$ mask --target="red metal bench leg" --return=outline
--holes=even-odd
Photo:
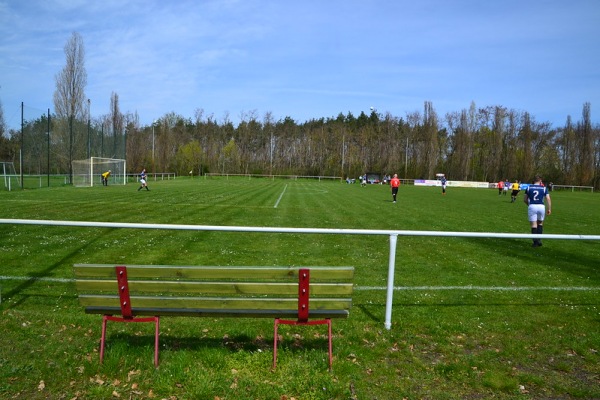
[[[276,368],[277,355],[278,333],[278,324],[291,325],[301,326],[314,325],[322,325],[327,324],[328,332],[328,359],[329,370],[332,371],[333,358],[332,335],[332,323],[331,319],[320,320],[314,321],[299,321],[289,320],[275,319],[274,328],[274,334],[273,357],[273,362],[272,371]]]
[[[299,280],[298,287],[298,316],[297,320],[288,320],[275,318],[274,329],[273,367],[272,365],[272,370],[276,369],[278,334],[278,324],[293,325],[318,325],[327,324],[328,328],[328,346],[329,368],[330,372],[332,369],[333,358],[332,343],[332,323],[330,317],[323,320],[309,320],[310,316],[309,306],[310,296],[310,270],[304,268],[299,270],[298,276]]]
[[[156,368],[158,367],[159,361],[159,318],[160,317],[156,316],[154,317],[155,321],[155,350],[154,363]]]
[[[276,318],[274,324],[274,335],[273,356],[273,361],[272,370],[275,370],[276,366],[277,358],[278,335],[278,329],[279,319]]]
[[[329,360],[329,369],[331,372],[332,368],[333,357],[332,348],[332,326],[331,319],[327,319],[328,331],[328,340]]]
[[[102,365],[103,361],[106,335],[106,327],[108,319],[106,315],[103,316],[102,327],[101,335],[100,354],[100,362]]]
[[[126,323],[142,323],[155,322],[155,340],[154,363],[155,367],[158,367],[159,361],[159,343],[160,321],[160,316],[137,318],[125,318],[107,315],[103,315],[102,330],[100,350],[100,362],[103,362],[106,338],[106,329],[108,321],[112,321]]]
[[[107,321],[111,321],[127,323],[134,323],[138,322],[142,323],[151,322],[155,322],[155,340],[154,363],[155,367],[158,367],[159,361],[159,335],[160,327],[159,316],[147,317],[137,318],[139,317],[134,317],[131,304],[127,274],[127,268],[124,266],[116,266],[115,269],[118,284],[118,288],[121,310],[121,316],[103,315],[100,357],[100,361],[102,364],[104,353]]]

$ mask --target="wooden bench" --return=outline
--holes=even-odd
[[[331,318],[347,318],[351,307],[354,267],[263,267],[131,265],[121,266],[98,264],[76,264],[74,268],[75,280],[80,302],[86,313],[103,315],[100,354],[100,361],[103,362],[107,321],[126,322],[155,322],[155,347],[154,364],[158,367],[159,337],[159,316],[218,317],[254,318],[259,317],[274,318],[273,370],[276,366],[278,333],[278,324],[303,325],[328,324],[329,369],[332,367],[332,345]]]

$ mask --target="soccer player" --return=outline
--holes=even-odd
[[[149,189],[147,185],[147,178],[146,171],[144,168],[143,170],[140,174],[140,182],[141,186],[138,189],[138,191],[144,188],[148,191],[149,191]]]
[[[442,194],[444,195],[446,194],[446,190],[447,180],[445,176],[443,176],[441,180],[442,190]]]
[[[497,185],[498,189],[498,192],[499,196],[502,195],[503,189],[504,191],[504,181],[502,180],[500,180]]]
[[[511,193],[511,203],[513,203],[516,201],[518,193],[519,193],[520,189],[520,184],[518,180],[514,180],[516,181],[511,185],[512,192]]]
[[[111,172],[111,170],[109,170],[101,174],[102,182],[103,186],[108,186],[108,177],[110,176]]]
[[[393,199],[393,203],[396,203],[396,201],[399,185],[400,187],[400,181],[397,175],[398,174],[394,174],[392,179],[390,180],[392,195]]]
[[[531,227],[531,234],[543,234],[543,222],[546,214],[551,215],[551,198],[548,190],[542,183],[542,178],[539,176],[535,176],[534,183],[525,190],[524,202],[528,205],[528,217]],[[533,239],[533,243],[532,247],[538,247],[542,246],[541,239]],[[547,210],[544,202],[544,200],[547,204]]]

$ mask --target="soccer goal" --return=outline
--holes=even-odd
[[[4,189],[10,191],[20,187],[19,181],[19,177],[16,173],[15,167],[13,162],[0,162],[0,177],[4,184]]]
[[[91,157],[90,159],[80,160],[75,160],[72,162],[73,172],[73,185],[77,187],[90,187],[96,185],[102,185],[102,174],[111,170],[108,180],[108,184],[126,184],[126,160],[109,158]]]

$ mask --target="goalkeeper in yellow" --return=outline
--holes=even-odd
[[[111,170],[109,170],[101,174],[102,182],[103,186],[108,186],[108,179],[111,173]]]

